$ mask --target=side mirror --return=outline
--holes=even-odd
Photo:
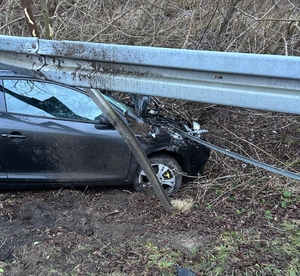
[[[110,125],[110,126],[112,125],[108,119],[102,114],[98,116],[94,119],[97,120],[98,120],[100,124],[106,125]]]

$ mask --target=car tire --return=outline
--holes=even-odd
[[[179,189],[182,183],[182,175],[180,174],[181,168],[175,158],[164,154],[160,154],[162,155],[158,155],[150,157],[149,160],[153,168],[167,195],[171,196],[176,193]],[[134,187],[137,192],[142,192],[146,193],[150,190],[152,190],[151,185],[148,180],[143,170],[142,170],[140,166],[137,169],[136,175],[134,181]]]

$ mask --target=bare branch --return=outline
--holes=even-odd
[[[40,0],[40,3],[42,10],[44,22],[45,32],[45,37],[48,39],[52,39],[53,36],[52,29],[50,22],[49,15],[49,11],[47,5],[46,0]]]

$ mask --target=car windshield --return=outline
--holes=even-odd
[[[134,114],[134,112],[133,108],[132,108],[120,101],[114,98],[107,95],[104,95],[105,99],[115,106],[119,108],[122,112],[124,115],[127,112],[131,114]]]
[[[102,113],[100,109],[90,97],[83,91],[80,92],[67,87],[45,82],[24,80],[5,80],[3,90],[6,94],[7,110],[10,112],[14,112],[24,114],[42,116],[51,116],[61,118],[80,120],[96,122]],[[128,113],[133,113],[133,110],[128,106],[118,100],[106,95],[103,96],[114,106],[120,110],[123,114]]]

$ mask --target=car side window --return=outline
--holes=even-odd
[[[4,87],[7,109],[8,112],[30,115],[37,116],[52,117],[85,121],[92,122],[98,122],[97,117],[102,114],[102,112],[89,96],[67,87],[45,82],[26,80],[4,80]]]

